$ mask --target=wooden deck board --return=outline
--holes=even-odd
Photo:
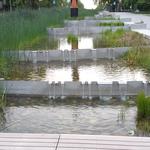
[[[62,134],[36,134],[6,133],[0,133],[0,150],[150,150],[150,138],[148,137],[137,137],[117,136],[95,135],[82,135]]]

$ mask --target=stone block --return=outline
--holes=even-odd
[[[85,49],[87,50],[79,50],[77,51],[77,55],[76,56],[77,60],[88,59],[92,59],[92,51],[89,49]]]
[[[64,82],[64,96],[82,96],[83,90],[82,83],[77,81],[73,81],[75,82]]]
[[[144,83],[141,81],[131,81],[127,82],[127,95],[137,95],[139,92],[144,91]]]
[[[48,61],[63,61],[63,51],[58,50],[54,50],[52,51],[48,51]]]
[[[120,96],[120,89],[119,82],[115,81],[113,81],[112,84],[112,96]]]

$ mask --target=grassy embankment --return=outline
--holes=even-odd
[[[39,11],[40,10],[18,10],[10,13],[8,12],[0,16],[0,50],[12,50],[25,49],[29,49],[33,45],[39,42],[43,37],[47,35],[46,27],[62,27],[64,24],[64,20],[70,18],[70,9],[68,8],[44,8]],[[91,16],[97,13],[97,10],[91,10],[79,9],[79,16],[84,19],[84,16]]]
[[[104,32],[99,38],[94,41],[94,46],[95,48],[104,47],[133,47],[121,58],[128,64],[126,65],[133,66],[139,66],[148,70],[149,72],[150,70],[150,48],[145,46],[147,46],[150,45],[150,40],[143,37],[144,36],[140,34],[135,32],[130,31],[126,31],[122,29],[118,29],[118,30],[114,32],[110,30]]]
[[[138,66],[147,70],[150,71],[150,48],[146,47],[148,48],[142,47],[134,47],[136,48],[132,48],[123,56],[123,60],[128,64],[126,65],[133,66]]]
[[[117,29],[116,31],[108,30],[102,33],[99,38],[95,39],[94,42],[94,46],[95,48],[106,47],[131,47],[129,46],[133,47],[141,45],[146,45],[148,44],[148,40],[147,40],[141,35],[135,32],[129,31],[131,30],[127,31],[123,29]]]

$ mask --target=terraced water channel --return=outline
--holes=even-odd
[[[66,100],[51,100],[39,98],[35,99],[31,98],[21,98],[7,97],[7,106],[1,114],[0,119],[1,119],[0,130],[2,132],[20,132],[43,133],[71,133],[92,134],[127,135],[136,135],[145,136],[148,134],[140,132],[136,126],[136,109],[135,105],[127,107],[121,102],[113,101],[110,103],[104,103],[99,100],[89,100],[75,99],[77,98]],[[138,68],[129,68],[123,63],[118,60],[107,60],[103,59],[98,61],[83,61],[68,63],[57,62],[41,63],[36,63],[36,64],[24,62],[16,64],[10,65],[11,69],[12,68],[7,77],[1,77],[10,80],[42,80],[50,82],[55,81],[55,82],[62,81],[60,82],[69,81],[81,81],[83,82],[88,81],[89,83],[92,81],[96,81],[100,83],[110,83],[113,81],[118,81],[121,83],[125,83],[128,81],[148,81],[150,78],[149,74],[143,70]],[[93,49],[94,47],[93,41],[94,37],[92,36],[83,36],[79,37],[78,48],[83,49]],[[58,41],[58,45],[54,48],[64,50],[66,49],[71,50],[73,46],[67,42],[67,38],[60,37]],[[43,49],[52,49],[49,47],[46,48],[46,43],[40,43],[35,46],[37,46],[41,49],[43,46]]]

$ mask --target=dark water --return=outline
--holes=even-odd
[[[54,81],[56,82],[61,81],[61,82],[68,81],[78,81],[78,80],[83,82],[88,81],[88,82],[95,81],[102,83],[110,83],[113,81],[118,81],[121,83],[125,83],[128,81],[149,81],[150,77],[149,73],[148,75],[143,69],[130,68],[126,66],[122,62],[118,61],[108,60],[101,60],[97,61],[84,61],[73,63],[63,63],[59,62],[47,63],[40,63],[36,64],[28,63],[19,63],[11,66],[10,64],[10,68],[8,73],[6,79],[15,80],[42,80],[51,82]]]
[[[63,133],[96,134],[120,135],[130,135],[130,131],[136,131],[136,122],[135,124],[136,108],[134,107],[126,107],[122,104],[114,105],[105,105],[101,104],[99,100],[79,100],[73,99],[61,101],[55,101],[36,99],[37,100],[23,98],[19,99],[9,98],[7,106],[3,112],[1,112],[1,116],[0,132],[9,132],[42,133]]]

